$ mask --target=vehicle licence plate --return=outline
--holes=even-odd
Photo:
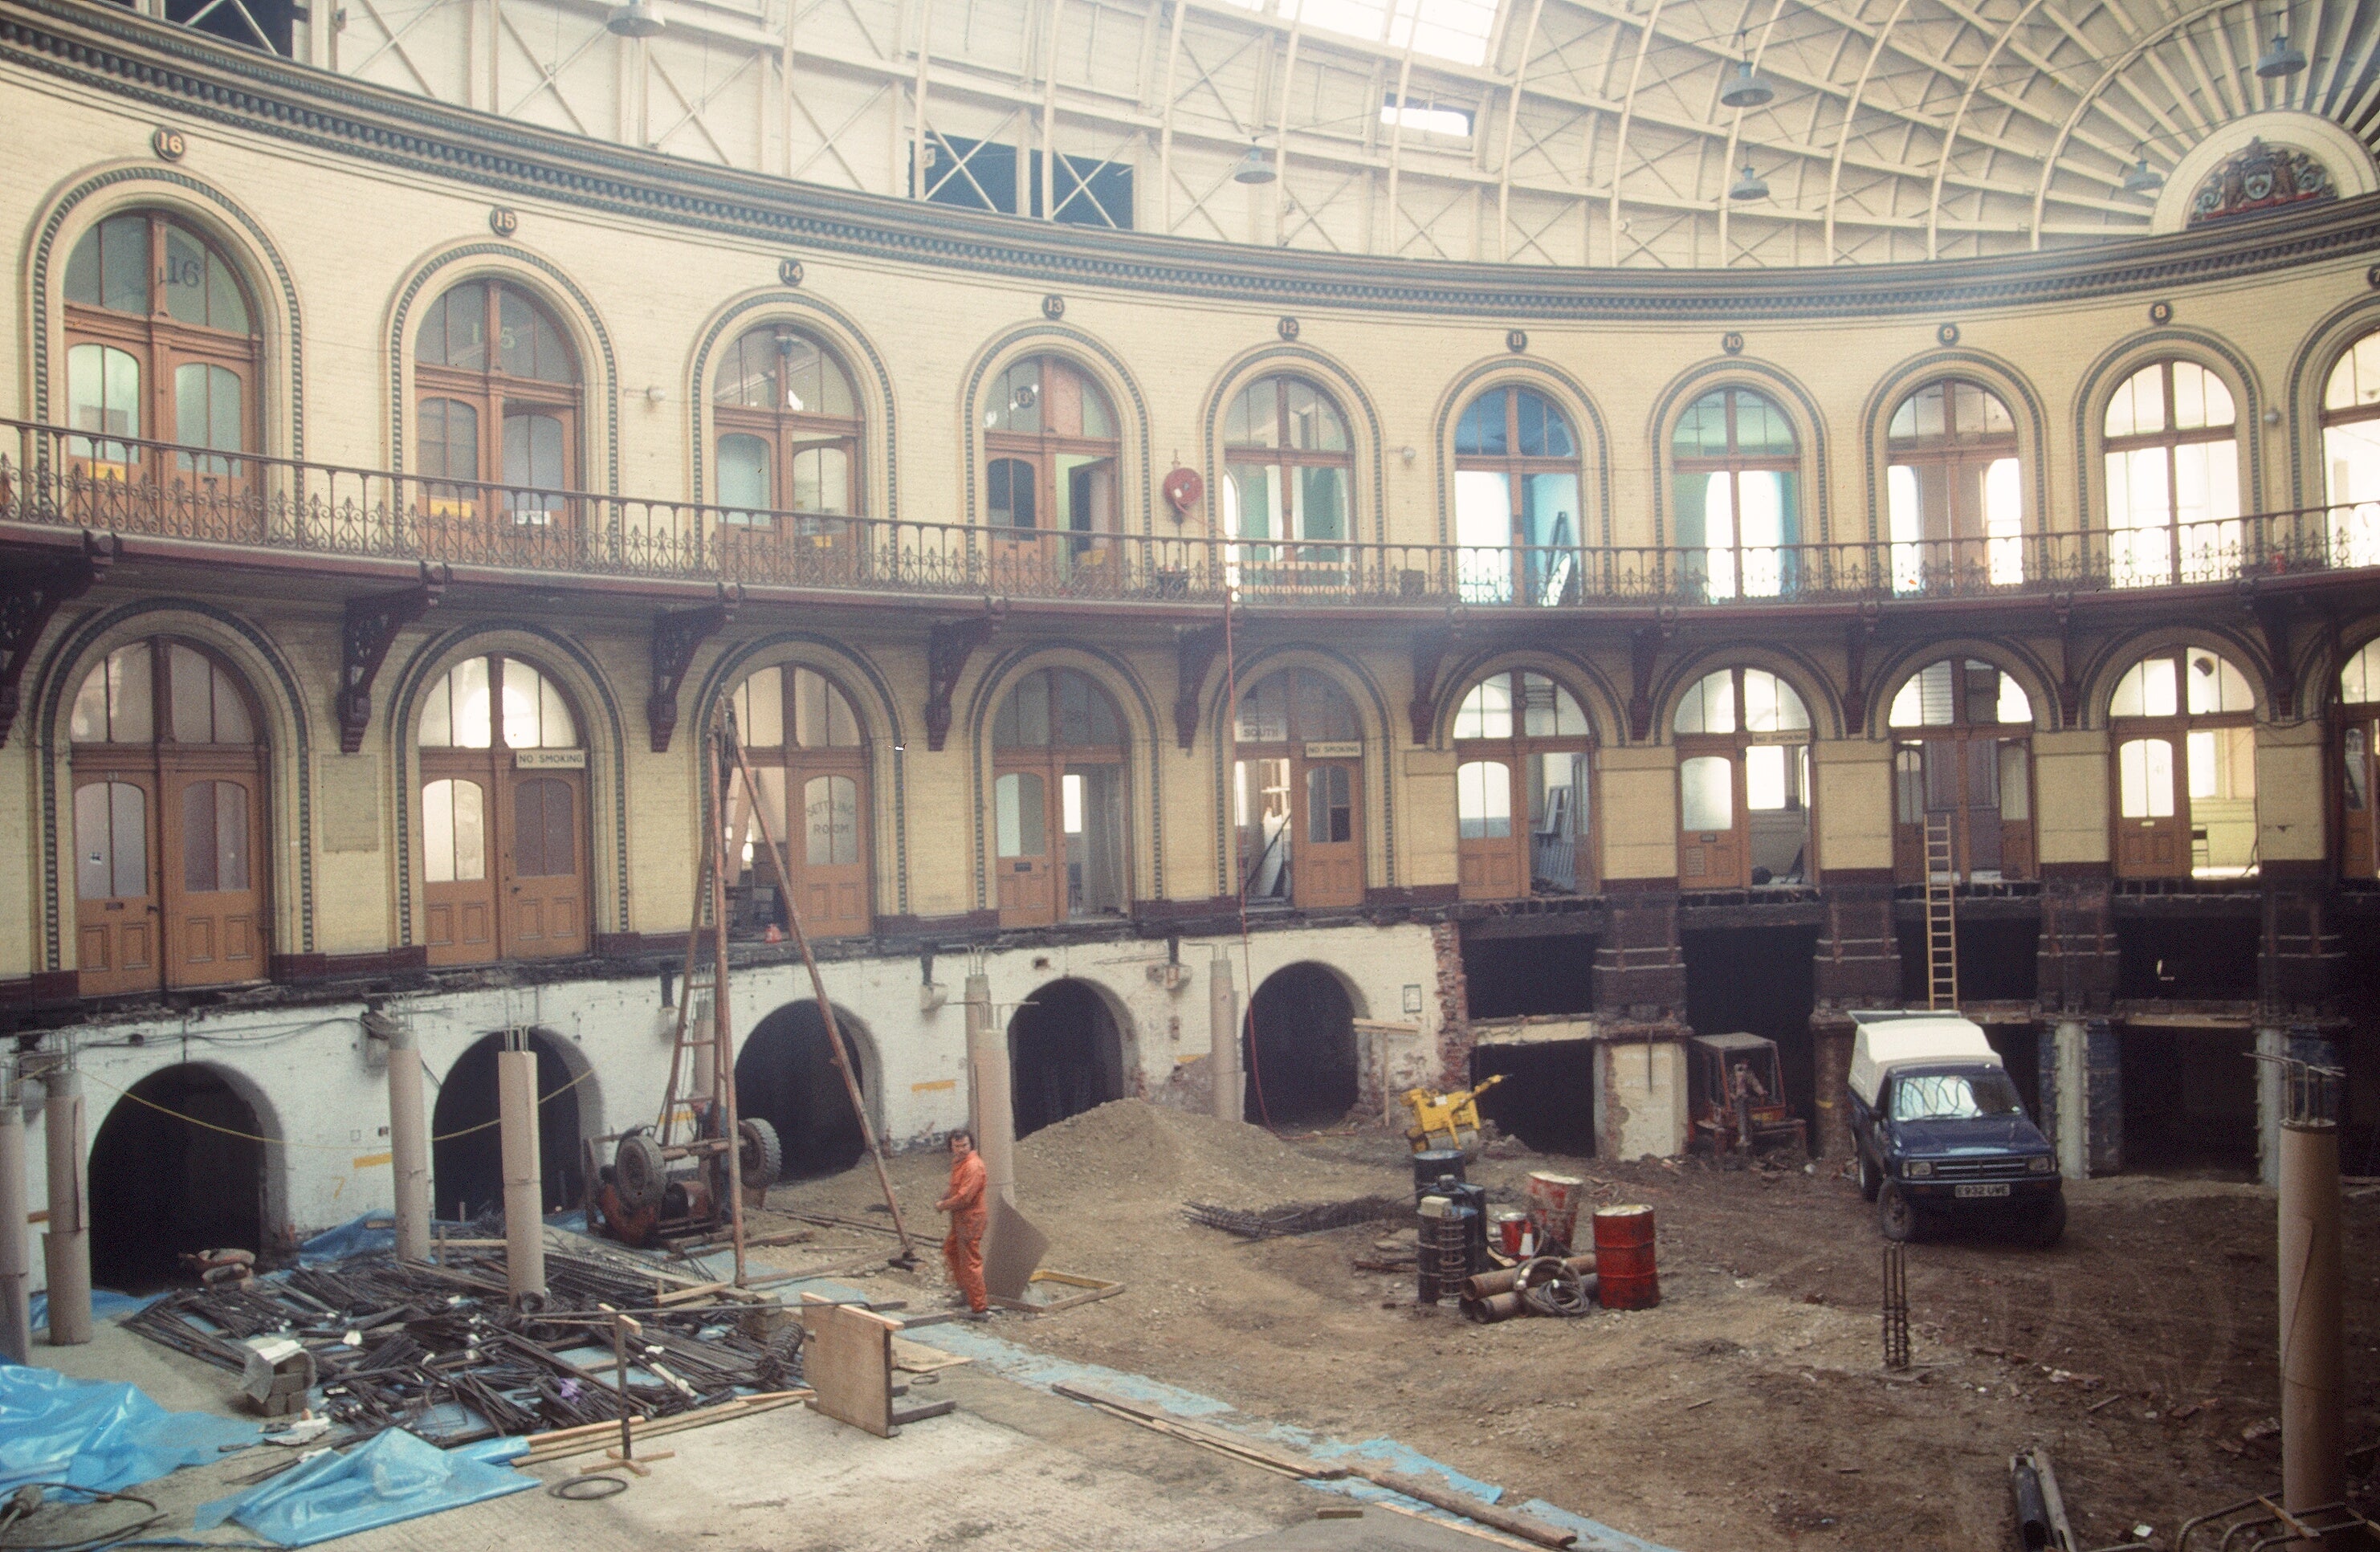
[[[2003,1198],[2010,1195],[2011,1188],[2008,1182],[1989,1183],[1961,1183],[1954,1186],[1954,1195],[1958,1198]]]

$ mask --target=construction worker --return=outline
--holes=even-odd
[[[972,1312],[982,1315],[990,1305],[984,1281],[981,1245],[988,1217],[986,1200],[987,1169],[977,1151],[972,1133],[962,1128],[950,1134],[949,1146],[953,1159],[948,1193],[936,1205],[936,1210],[951,1215],[951,1227],[942,1247],[947,1267]]]

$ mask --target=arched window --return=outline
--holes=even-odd
[[[1742,388],[1722,388],[1703,395],[1682,417],[1671,439],[1679,545],[1685,549],[1689,588],[1710,599],[1779,596],[1797,589],[1798,575],[1800,454],[1793,426],[1782,409],[1763,395]]]
[[[2221,377],[2196,363],[2167,359],[2140,370],[2119,387],[2107,410],[2104,424],[2110,579],[2119,588],[2221,579],[2236,573],[2240,563],[2240,457],[2233,397]]]
[[[1115,585],[1122,570],[1115,548],[1120,448],[1115,412],[1105,392],[1086,372],[1060,357],[1042,356],[1016,361],[991,382],[984,410],[987,521],[991,532],[991,563],[997,583],[1026,592],[1058,586],[1096,589]]]
[[[1347,553],[1339,544],[1351,537],[1353,448],[1345,418],[1328,392],[1305,379],[1275,375],[1252,382],[1233,397],[1224,422],[1225,480],[1221,494],[1223,527],[1232,540],[1231,574],[1240,586],[1293,589],[1318,582],[1333,588],[1345,582]]]
[[[1703,891],[1809,881],[1811,721],[1804,704],[1791,685],[1768,671],[1736,667],[1707,674],[1685,692],[1673,719],[1680,770],[1680,886]]]
[[[1088,675],[1069,668],[1034,670],[1016,682],[1002,702],[993,725],[995,866],[1002,926],[1029,926],[1127,915],[1130,906],[1125,793],[1127,736],[1112,699]]]
[[[1545,893],[1591,893],[1595,879],[1588,829],[1590,726],[1569,691],[1542,673],[1508,670],[1483,679],[1467,693],[1455,716],[1459,885],[1463,898],[1495,899]]]
[[[1929,825],[1942,831],[1950,849],[1949,871],[1959,881],[2022,880],[2034,877],[2036,857],[2029,758],[2032,714],[2029,698],[2012,676],[1980,660],[1944,660],[1926,666],[1902,684],[1887,716],[1894,738],[1894,867],[1898,883],[1924,883],[1927,875]]]
[[[2338,700],[2335,709],[2340,761],[2340,856],[2342,874],[2350,879],[2380,878],[2380,827],[2374,824],[2374,777],[2380,774],[2380,639],[2366,643],[2350,658],[2341,673]]]
[[[2248,680],[2237,667],[2212,648],[2189,646],[2159,649],[2132,665],[2118,683],[2109,707],[2117,802],[2115,861],[2119,878],[2242,878],[2256,867],[2254,700]]]
[[[2380,564],[2380,332],[2361,337],[2338,360],[2326,383],[2322,418],[2326,503],[2333,508],[2328,521],[2329,561],[2333,565],[2365,566]]]
[[[1457,424],[1455,484],[1458,590],[1466,601],[1555,604],[1577,599],[1582,533],[1579,457],[1572,430],[1560,408],[1534,389],[1493,388],[1471,403]]]
[[[1361,728],[1353,702],[1330,677],[1309,668],[1278,671],[1240,694],[1235,728],[1234,810],[1242,891],[1251,903],[1292,904],[1307,909],[1361,904],[1366,886],[1362,831],[1363,746]]]
[[[847,576],[856,556],[856,533],[847,519],[863,511],[862,420],[849,375],[828,347],[789,324],[776,323],[747,330],[724,349],[717,367],[711,391],[720,523],[790,544],[784,552],[797,572]]]
[[[253,498],[255,465],[229,455],[256,451],[260,445],[259,365],[261,352],[248,289],[237,268],[214,244],[180,220],[156,212],[111,216],[84,234],[69,255],[64,286],[67,411],[68,455],[76,470],[96,482],[173,487],[176,499],[165,509],[199,538],[261,538],[261,511]],[[137,444],[140,438],[178,444],[163,456]],[[95,483],[92,499],[104,503],[112,494]]]
[[[761,925],[775,925],[780,918],[768,893],[776,890],[782,872],[759,855],[763,834],[779,848],[783,879],[789,881],[806,934],[813,938],[863,934],[870,930],[868,787],[865,743],[851,702],[835,684],[810,668],[788,665],[764,668],[746,678],[733,693],[737,732],[761,793],[763,814],[753,816],[741,782],[732,784],[727,831],[739,840],[749,916]]]
[[[1992,391],[1970,381],[1949,380],[1925,385],[1900,402],[1888,427],[1888,486],[1894,588],[1899,591],[1958,590],[2024,581],[2022,485],[2016,425],[2004,402]]]
[[[586,754],[577,717],[557,684],[528,661],[499,654],[458,661],[428,688],[418,721],[426,945],[431,965],[584,953],[589,946],[586,813]]]
[[[244,683],[211,653],[180,641],[159,637],[117,648],[86,675],[70,711],[79,987],[89,996],[261,980],[268,970],[266,767],[261,719]]]
[[[543,304],[516,285],[473,279],[448,289],[425,309],[415,336],[415,382],[418,421],[416,472],[424,478],[425,517],[456,523],[458,537],[492,536],[506,553],[552,544],[573,520],[574,508],[561,493],[579,488],[582,397],[578,362],[566,334]]]

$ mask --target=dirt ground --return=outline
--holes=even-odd
[[[1546,1157],[1500,1142],[1472,1175],[1512,1201],[1534,1167],[1587,1176],[1602,1199],[1646,1203],[1656,1209],[1663,1302],[1656,1310],[1472,1326],[1447,1305],[1417,1306],[1412,1276],[1354,1269],[1394,1224],[1378,1224],[1248,1243],[1183,1219],[1185,1199],[1252,1208],[1409,1191],[1403,1141],[1375,1129],[1279,1141],[1260,1130],[1123,1100],[1026,1138],[1017,1154],[1017,1205],[1052,1238],[1047,1266],[1126,1281],[1121,1296],[1050,1316],[1001,1319],[998,1334],[1031,1347],[1202,1389],[1256,1416],[1357,1438],[1390,1435],[1463,1471],[1685,1552],[1773,1546],[1968,1549],[2015,1546],[2006,1460],[2029,1443],[2048,1450],[2084,1546],[2118,1545],[2143,1522],[2165,1547],[2189,1517],[2277,1487],[2276,1307],[2274,1196],[2253,1185],[2135,1175],[2070,1184],[2070,1228],[2054,1252],[1965,1237],[1912,1245],[1908,1264],[1914,1370],[1888,1376],[1880,1366],[1879,1234],[1854,1184],[1826,1168],[1777,1173]],[[2380,1423],[2380,1195],[2363,1191],[2347,1207],[2349,1444],[2369,1445]],[[896,1191],[915,1234],[938,1242],[944,1159],[921,1154],[892,1160]],[[771,1206],[865,1216],[877,1186],[866,1165],[844,1175],[777,1188]],[[934,1255],[924,1274],[881,1273],[868,1286],[923,1308],[947,1291]],[[2380,1514],[2370,1477],[2357,1484],[2365,1512]]]

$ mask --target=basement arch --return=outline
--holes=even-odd
[[[814,1000],[806,999],[782,1006],[765,1016],[745,1040],[735,1068],[739,1116],[765,1118],[777,1131],[783,1158],[781,1180],[796,1180],[837,1173],[855,1166],[866,1151],[865,1140],[844,1084],[832,1061],[825,1025]],[[877,1065],[865,1027],[839,1004],[834,1010],[863,1097],[875,1118],[879,1102],[869,1085]]]
[[[278,1135],[269,1106],[245,1078],[208,1063],[180,1063],[145,1075],[109,1109],[92,1142],[88,1171],[91,1268],[93,1285],[130,1291],[149,1291],[187,1277],[178,1257],[186,1252],[223,1247],[263,1252],[267,1234],[279,1224],[272,1204],[264,1137]]]
[[[1318,962],[1301,962],[1276,971],[1258,987],[1250,1000],[1242,1056],[1247,1083],[1244,1119],[1273,1126],[1337,1122],[1358,1098],[1358,1054],[1354,1025],[1357,1012],[1355,999],[1338,972]]]
[[[497,1056],[506,1047],[506,1034],[492,1033],[468,1047],[441,1078],[431,1118],[431,1193],[433,1217],[461,1222],[502,1206],[504,1193]],[[532,1029],[525,1033],[526,1047],[537,1054],[541,1212],[553,1213],[579,1204],[584,1198],[581,1109],[583,1078],[589,1071],[579,1052],[544,1030]]]
[[[1045,984],[1013,1013],[1008,1035],[1015,1136],[1020,1137],[1123,1096],[1127,1089],[1124,1023],[1099,989],[1083,979],[1064,978]]]

